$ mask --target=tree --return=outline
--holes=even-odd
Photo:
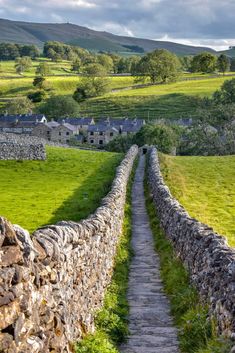
[[[50,73],[50,67],[48,63],[44,62],[43,62],[41,63],[40,63],[38,67],[36,69],[36,74],[42,76],[48,76]]]
[[[190,71],[193,72],[211,73],[215,71],[217,66],[217,57],[211,53],[207,52],[203,52],[193,57],[191,64]]]
[[[19,48],[16,44],[6,43],[0,43],[0,60],[14,60],[18,57],[20,57],[20,52]]]
[[[40,52],[38,48],[34,45],[25,45],[20,48],[20,52],[21,56],[27,56],[32,58],[33,59],[34,59],[40,56]]]
[[[82,65],[81,59],[78,57],[73,61],[71,70],[74,71],[78,73],[80,73],[80,72]]]
[[[45,83],[46,79],[44,77],[40,76],[36,76],[34,79],[33,84],[33,86],[38,88],[42,90],[43,89],[45,88]]]
[[[85,75],[95,77],[102,77],[107,76],[107,70],[101,64],[97,63],[91,63],[93,64],[88,64],[85,66],[83,71]]]
[[[133,136],[129,135],[127,136],[118,136],[116,137],[106,145],[105,149],[111,152],[124,152],[124,153],[132,146],[133,142]]]
[[[114,68],[114,64],[112,59],[109,55],[103,54],[99,54],[97,57],[97,62],[104,67],[107,72],[113,72]]]
[[[45,91],[41,90],[28,94],[27,98],[28,97],[33,103],[38,103],[42,101],[46,98],[46,94]]]
[[[141,128],[139,132],[137,132],[133,140],[133,142],[137,144],[138,146],[142,146],[146,144],[149,145],[156,145],[156,146],[159,150],[160,151],[164,153],[171,153],[173,149],[177,146],[178,142],[178,136],[175,130],[169,126],[165,125],[153,125],[147,124]]]
[[[217,63],[217,67],[220,73],[221,71],[223,74],[224,75],[226,71],[229,71],[230,67],[230,61],[228,57],[226,55],[222,54],[218,57]]]
[[[79,85],[74,93],[73,98],[78,102],[80,102],[87,98],[96,97],[104,94],[110,91],[110,84],[111,82],[109,78],[105,77],[96,77],[90,76],[92,77],[84,77],[80,80]]]
[[[33,109],[33,105],[31,101],[26,97],[20,97],[13,99],[7,103],[6,110],[8,114],[17,115],[23,114],[27,114],[31,113]]]
[[[160,49],[152,52],[143,57],[142,58],[136,68],[137,75],[144,77],[150,77],[151,83],[161,82],[165,83],[167,82],[171,82],[176,80],[178,76],[180,65],[180,63],[176,55],[164,49]]]
[[[230,66],[231,64],[230,68],[230,71],[234,72],[235,70],[235,58],[231,58],[230,61]]]
[[[32,66],[32,62],[30,57],[23,57],[21,58],[17,58],[15,62],[15,68],[17,73],[20,74],[21,74],[26,71]]]
[[[79,85],[74,93],[73,98],[78,102],[79,102],[87,98],[96,97],[104,94],[110,91],[110,86],[111,82],[109,78],[107,76],[107,72],[105,68],[101,65],[97,63],[93,64],[89,64],[84,68],[84,72],[86,76],[81,79],[79,83]]]
[[[71,117],[75,116],[79,114],[79,106],[77,102],[71,97],[67,96],[53,96],[49,98],[48,98],[46,102],[39,108],[40,112],[46,115],[50,118],[58,118]]]
[[[213,96],[213,99],[216,104],[228,104],[235,103],[235,80],[234,78],[230,80],[226,80],[221,87],[221,89],[215,92]]]

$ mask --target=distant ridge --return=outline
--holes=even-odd
[[[51,40],[58,41],[79,46],[89,50],[98,51],[105,51],[121,53],[138,53],[151,51],[160,48],[168,49],[178,55],[194,55],[203,51],[215,52],[214,50],[204,47],[197,47],[186,45],[165,41],[159,41],[114,35],[110,33],[95,31],[88,28],[73,24],[67,23],[63,23],[59,24],[55,23],[35,23],[15,21],[4,19],[0,19],[0,42],[8,42],[22,44],[34,44],[41,48],[43,47],[44,42]]]

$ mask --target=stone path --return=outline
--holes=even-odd
[[[130,307],[129,322],[130,337],[127,342],[120,347],[120,353],[178,353],[177,329],[173,327],[168,300],[163,291],[163,286],[160,278],[159,259],[154,249],[154,245],[153,238],[145,205],[144,188],[143,182],[145,169],[145,157],[141,155],[134,182],[132,192],[132,210],[133,214],[132,229],[133,234],[132,243],[134,255],[130,269],[128,295],[128,299]]]

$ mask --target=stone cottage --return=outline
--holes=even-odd
[[[63,123],[61,124],[60,124],[56,127],[51,129],[51,141],[53,141],[61,143],[69,143],[69,140],[76,135],[79,135],[79,130],[77,126],[69,124],[70,123]]]

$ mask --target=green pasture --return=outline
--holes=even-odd
[[[5,217],[15,224],[18,224],[31,231],[42,225],[55,223],[62,220],[70,220],[77,221],[86,217],[97,208],[100,203],[101,199],[109,190],[114,177],[116,168],[122,159],[122,155],[113,153],[103,152],[83,151],[75,149],[67,149],[52,147],[47,147],[47,151],[48,157],[46,161],[0,161],[0,183],[1,187],[0,210],[0,215]]]
[[[216,90],[220,88],[224,81],[231,78],[224,76],[226,77],[212,78],[207,78],[198,80],[186,81],[180,81],[173,83],[150,86],[143,88],[138,88],[116,92],[100,97],[87,100],[81,104],[81,111],[82,115],[87,116],[91,115],[98,118],[103,116],[118,117],[123,116],[143,118],[151,120],[159,118],[174,118],[187,117],[196,115],[196,111],[198,106],[197,97],[211,96]]]
[[[172,193],[186,209],[191,216],[213,227],[219,233],[228,237],[230,246],[235,246],[235,156],[197,157],[176,157],[161,155],[161,167],[166,184],[169,186]]]

